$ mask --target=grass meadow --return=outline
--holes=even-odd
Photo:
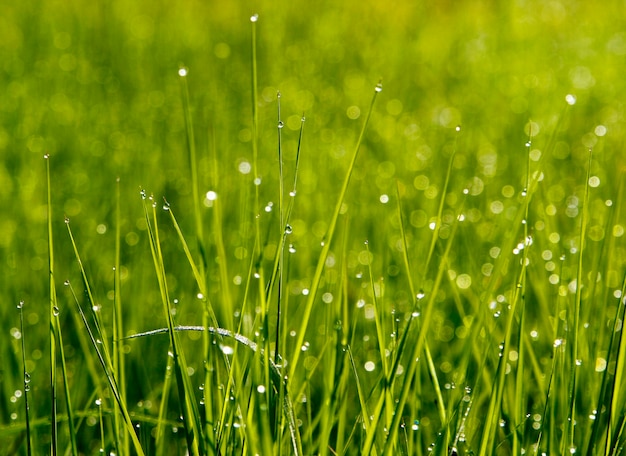
[[[0,2],[0,295],[0,454],[125,455],[361,455],[623,454],[626,422],[623,331],[626,265],[625,138],[626,17],[623,2],[538,1],[344,2],[205,2],[52,0],[45,2]]]

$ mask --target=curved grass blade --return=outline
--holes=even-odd
[[[140,333],[125,337],[125,339],[132,339],[166,333],[185,331],[204,331],[222,337],[231,339],[248,348],[255,353],[264,351],[257,343],[242,335],[224,328],[182,325],[179,325],[170,327],[161,328]],[[295,417],[294,407],[288,394],[285,394],[282,406],[288,425],[292,441],[292,446],[295,455],[299,455],[303,454]],[[277,365],[271,358],[268,358],[268,365],[271,376],[272,383],[277,390],[280,383],[283,383],[283,388],[287,387],[283,378],[281,371]]]

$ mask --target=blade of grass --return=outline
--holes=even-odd
[[[51,406],[51,446],[52,454],[56,454],[57,448],[57,431],[58,413],[56,405],[56,379],[57,375],[56,360],[56,351],[58,346],[65,397],[65,403],[68,415],[69,437],[73,456],[77,456],[78,452],[74,419],[74,412],[71,401],[71,396],[61,328],[59,317],[59,310],[54,273],[54,250],[52,220],[52,197],[50,163],[50,157],[47,153],[44,157],[46,161],[47,210],[47,232],[49,272],[49,297],[50,307],[49,311],[50,323],[50,338],[51,390],[52,401]]]
[[[518,276],[512,302],[510,308],[502,345],[496,374],[496,386],[492,392],[486,418],[486,424],[483,431],[478,455],[485,456],[492,451],[498,422],[500,418],[505,385],[506,367],[511,345],[511,339],[518,305],[522,307],[520,319],[518,349],[521,353],[523,344],[522,336],[525,292],[526,292],[526,271],[528,263],[528,252],[532,241],[528,233],[528,217],[531,198],[528,192],[531,180],[530,165],[530,150],[532,134],[532,123],[529,122],[529,139],[526,144],[527,150],[527,168],[525,186],[522,192],[524,199],[522,226],[523,224],[524,240],[521,263],[521,269]],[[518,364],[519,374],[516,378],[515,411],[514,416],[523,406],[520,399],[522,385],[521,380],[524,366]],[[517,455],[519,444],[517,432],[513,432],[513,451]],[[524,423],[523,411],[522,416],[515,419],[521,422],[513,425]]]
[[[23,313],[24,301],[20,301],[17,307],[19,311],[20,320],[21,344],[21,351],[23,371],[24,404],[25,410],[25,418],[26,440],[27,455],[30,456],[33,454],[31,428],[30,404],[28,399],[30,390],[30,384],[31,380],[30,375],[27,371],[26,362],[24,323]],[[56,414],[53,418],[56,420]]]
[[[418,312],[417,308],[420,298],[416,293],[408,253],[408,245],[404,228],[405,226],[401,204],[399,182],[398,180],[396,187],[397,205],[397,209],[400,222],[400,233],[403,244],[403,260],[409,287],[412,299],[415,299],[413,313]],[[433,360],[428,341],[424,341],[424,348],[425,356],[429,373],[437,398],[437,406],[442,427],[444,426],[447,421],[445,405]],[[408,335],[408,328],[411,323],[412,319],[407,322],[403,335]],[[453,153],[448,170],[448,174],[451,173],[451,166],[454,155]],[[396,357],[398,361],[401,354],[398,349]],[[449,175],[446,178],[446,188],[449,181]],[[445,188],[442,197],[442,203],[446,193]],[[440,213],[437,220],[441,220],[441,215]],[[435,233],[433,233],[433,240],[435,240]],[[443,207],[440,202],[440,209]],[[431,249],[434,243],[431,242]],[[425,276],[421,279],[426,280]],[[427,267],[425,271],[429,271]]]
[[[204,310],[203,315],[203,325],[208,326],[210,318],[215,319],[214,310],[210,304],[206,292],[205,272],[208,265],[207,254],[207,248],[205,244],[200,202],[199,198],[200,194],[198,179],[198,175],[195,140],[190,104],[189,90],[187,80],[188,70],[182,66],[178,73],[180,77],[188,151],[188,157],[191,175],[191,192],[193,196],[193,213],[195,222],[197,246],[200,254],[199,269],[195,275],[203,297]],[[210,356],[210,343],[207,333],[203,333],[203,350],[205,383],[205,392],[211,395],[211,376],[208,368]],[[227,286],[222,287],[223,294],[222,307],[225,309],[222,316],[229,322],[228,327],[232,327],[232,320],[231,303]],[[214,447],[215,437],[212,425],[204,427],[205,443],[208,448]],[[205,420],[208,424],[213,421],[212,409],[210,405],[205,408]],[[221,261],[219,267],[222,274],[223,283],[228,283],[224,281],[225,273],[225,256],[221,250]],[[210,404],[212,398],[205,396],[205,404]],[[221,225],[216,225],[216,233],[221,234]],[[192,264],[191,257],[187,249],[186,253]],[[218,248],[223,245],[222,241],[218,243]]]
[[[121,279],[120,272],[121,264],[120,260],[121,248],[121,234],[120,179],[116,179],[116,200],[115,255],[114,278],[114,307],[113,334],[115,346],[113,353],[113,367],[120,390],[120,394],[123,401],[126,402],[126,383],[125,360],[123,320],[121,294]],[[120,432],[123,428],[123,418],[117,410],[114,414],[114,430],[116,445],[120,452],[124,454],[130,454],[130,446],[126,433]]]
[[[56,402],[57,394],[57,379],[56,358],[57,336],[59,329],[57,325],[54,313],[58,306],[54,275],[54,254],[53,241],[51,191],[50,158],[47,153],[44,157],[46,161],[47,206],[47,229],[48,251],[49,281],[49,315],[50,321],[49,325],[50,367],[51,420],[51,436],[50,449],[53,456],[57,454],[58,437],[57,424],[57,406]]]
[[[587,169],[581,219],[580,234],[580,243],[577,269],[576,288],[576,294],[574,304],[574,313],[571,343],[572,345],[571,351],[570,380],[568,388],[569,394],[569,407],[568,422],[563,440],[563,446],[567,443],[569,447],[569,451],[575,450],[576,446],[575,438],[576,410],[576,402],[578,382],[578,373],[579,331],[580,315],[582,303],[582,284],[584,267],[585,239],[588,221],[589,191],[589,179],[591,175],[592,153],[592,149],[589,150]],[[562,446],[561,450],[563,453],[568,450]]]
[[[174,366],[181,409],[181,414],[185,428],[187,443],[189,452],[196,456],[206,455],[205,441],[202,432],[202,426],[198,406],[196,402],[188,373],[186,358],[178,340],[177,333],[173,330],[174,326],[170,298],[167,283],[164,263],[160,245],[159,234],[156,212],[156,205],[150,196],[151,215],[149,213],[144,200],[144,210],[150,241],[151,250],[165,316],[170,332],[170,343],[174,360]]]
[[[72,405],[70,387],[69,373],[67,367],[61,328],[59,317],[59,311],[53,309],[54,319],[54,323],[58,330],[57,337],[58,335],[59,355],[61,366],[61,370],[64,388],[65,400],[68,416],[67,418],[68,422],[70,442],[73,456],[78,456],[77,437],[77,432],[75,424],[75,412]]]
[[[395,403],[396,411],[386,439],[383,453],[387,455],[392,454],[396,441],[397,434],[402,420],[402,411],[407,401],[418,364],[418,359],[422,351],[431,322],[437,294],[447,268],[447,262],[459,223],[458,218],[452,227],[445,250],[440,261],[430,297],[425,310],[422,323],[412,350],[409,350],[407,361],[408,366],[404,377],[399,398]],[[364,453],[368,453],[374,436],[369,434],[364,449]],[[380,419],[379,415],[375,414],[372,428],[376,428]],[[463,205],[460,206],[461,212]]]
[[[517,349],[518,353],[515,386],[514,404],[513,441],[513,454],[520,454],[520,446],[524,437],[524,429],[526,421],[525,414],[524,392],[525,352],[524,348],[525,318],[525,309],[526,305],[525,300],[526,295],[527,279],[526,269],[524,267],[520,278],[521,306],[517,335],[518,345]],[[526,178],[524,186],[525,194],[530,185],[531,175],[531,151],[533,128],[533,123],[529,120],[528,135],[528,140],[526,144]],[[523,226],[524,230],[524,238],[526,243],[530,244],[529,229],[529,216],[530,198],[527,198],[524,205],[525,213]],[[522,261],[525,265],[528,261],[528,248],[524,247]],[[503,356],[508,357],[508,352],[505,352]]]
[[[380,81],[374,91],[369,108],[358,139],[338,197],[334,212],[331,218],[327,232],[324,239],[324,245],[320,253],[314,275],[311,284],[311,290],[304,307],[300,327],[298,331],[293,355],[290,364],[289,378],[293,378],[296,370],[301,352],[301,348],[303,343],[313,307],[325,264],[333,238],[335,229],[356,161],[373,109],[377,96],[382,90],[382,84]]]
[[[623,324],[626,313],[623,299],[626,295],[626,277],[624,277],[621,292],[616,318],[614,323],[614,329],[612,342],[614,338],[616,343],[615,356],[616,363],[615,374],[612,384],[611,399],[609,403],[607,430],[606,431],[606,445],[605,454],[617,454],[620,443],[620,437],[622,430],[616,425],[619,423],[618,416],[622,421],[622,427],[624,422],[623,418],[625,415],[623,395],[623,389],[626,366],[626,337],[624,334]],[[617,334],[617,325],[622,323],[619,340]],[[621,313],[621,320],[617,318]]]

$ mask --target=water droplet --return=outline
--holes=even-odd
[[[67,225],[68,223],[69,225],[70,221],[69,217],[65,216],[64,221]]]
[[[31,375],[27,372],[25,372],[24,375],[24,382],[25,384],[29,384],[31,381]]]
[[[99,407],[102,405],[102,400],[99,398],[95,400],[95,404]]]
[[[20,301],[17,306],[17,309],[22,309],[24,305],[24,301]]]
[[[178,75],[181,77],[186,77],[188,73],[188,72],[187,68],[183,67],[180,67],[178,71]]]
[[[296,253],[296,249],[293,244],[289,244],[289,245],[288,249],[289,253]]]
[[[285,228],[285,234],[292,234],[293,230],[293,227],[291,225],[287,224]]]
[[[250,21],[254,23],[257,22],[259,17],[258,14],[254,14],[250,17]]]
[[[382,86],[382,80],[378,82],[375,88],[375,91],[379,93],[382,92],[383,87]]]
[[[459,125],[457,125],[455,129],[458,133],[459,132],[461,131],[461,126]]]
[[[306,117],[304,116],[301,117],[301,121],[303,124],[306,120]]]
[[[278,124],[278,128],[281,129],[285,126],[284,125],[283,121],[279,121]]]
[[[296,192],[295,190],[290,192],[289,191],[289,196],[294,197],[296,196]]]
[[[146,199],[147,195],[145,190],[143,189],[140,190],[140,195],[142,199]]]
[[[44,159],[49,159],[50,155],[47,153],[43,155]]]
[[[57,306],[53,306],[53,314],[54,316],[58,316],[60,312],[58,307]]]
[[[266,389],[264,385],[258,385],[256,389],[259,394],[264,394],[266,391]]]
[[[566,101],[570,106],[575,104],[577,100],[575,95],[571,94],[567,94],[565,98]]]
[[[308,342],[304,342],[304,343],[301,348],[301,349],[303,352],[308,350],[310,346],[310,343]]]
[[[529,148],[530,146],[531,148],[532,143],[531,141],[527,141],[525,144],[525,146]]]

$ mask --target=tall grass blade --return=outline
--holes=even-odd
[[[333,238],[335,229],[343,202],[345,197],[361,144],[365,135],[368,123],[372,113],[377,96],[382,90],[382,84],[380,81],[374,91],[367,114],[360,133],[338,197],[334,212],[331,218],[327,232],[324,239],[324,245],[320,253],[314,275],[311,284],[311,291],[305,304],[299,330],[297,332],[295,347],[293,355],[290,364],[289,378],[293,378],[296,370],[301,352],[300,348],[303,344],[317,292]]]
[[[165,269],[160,244],[156,212],[156,204],[151,203],[152,215],[149,214],[145,204],[144,209],[150,242],[151,251],[165,315],[170,331],[170,342],[176,377],[182,417],[185,428],[188,447],[188,451],[195,456],[202,456],[206,454],[205,442],[202,433],[202,427],[199,410],[193,392],[190,379],[188,375],[187,363],[176,333],[173,329],[174,325],[171,304],[167,285]]]
[[[575,451],[576,447],[575,435],[576,413],[576,401],[577,395],[579,363],[578,358],[579,348],[579,331],[580,315],[582,303],[582,296],[584,265],[585,239],[587,229],[589,204],[589,179],[591,175],[592,153],[592,148],[589,151],[581,219],[580,234],[580,242],[577,268],[576,287],[576,294],[574,304],[574,313],[571,344],[571,355],[569,383],[568,389],[569,393],[569,403],[568,424],[565,430],[566,432],[563,444],[569,444],[569,451]],[[561,451],[565,452],[567,449],[562,446]]]
[[[49,315],[50,321],[49,325],[50,333],[50,338],[49,342],[50,350],[50,383],[51,405],[51,434],[50,451],[53,456],[57,454],[58,437],[57,424],[57,378],[56,359],[57,337],[59,329],[55,317],[55,312],[58,312],[58,306],[54,275],[54,252],[53,243],[52,220],[51,187],[50,164],[50,158],[47,153],[44,157],[46,161],[47,206],[47,229],[48,251],[49,289]]]
[[[423,316],[417,337],[412,349],[407,350],[408,354],[406,359],[407,367],[403,380],[399,397],[395,403],[396,411],[387,436],[385,441],[384,454],[389,455],[393,453],[397,439],[397,435],[401,422],[403,413],[397,411],[403,411],[408,398],[418,365],[418,359],[424,346],[426,339],[426,335],[431,324],[435,303],[435,299],[440,287],[446,271],[449,256],[459,223],[458,218],[452,226],[448,242],[440,260],[437,272]],[[381,416],[374,414],[373,426],[376,427]],[[369,451],[370,446],[366,445],[364,452]],[[463,204],[459,210],[462,210]]]
[[[31,431],[31,421],[29,400],[28,400],[30,389],[30,384],[31,380],[30,375],[27,371],[26,362],[25,342],[23,310],[24,301],[20,301],[17,307],[18,307],[20,317],[21,347],[21,351],[23,371],[24,402],[25,412],[25,419],[26,441],[27,455],[31,456],[33,453]]]
[[[123,337],[124,333],[121,292],[121,275],[120,277],[121,263],[120,259],[121,251],[121,223],[122,225],[120,202],[120,179],[118,178],[116,182],[115,248],[114,285],[114,304],[113,337],[115,347],[113,351],[113,368],[120,391],[121,400],[126,403],[126,384],[125,353]],[[129,442],[126,433],[122,432],[123,428],[123,417],[118,410],[114,415],[114,434],[117,446],[122,454],[129,454],[130,450]]]
[[[54,323],[58,329],[58,334],[59,356],[61,364],[61,370],[63,381],[66,407],[68,415],[67,417],[69,430],[69,434],[72,453],[73,456],[78,456],[77,435],[75,420],[75,412],[72,405],[70,387],[69,389],[70,376],[67,368],[66,359],[61,328],[59,318],[58,311],[54,317]]]

